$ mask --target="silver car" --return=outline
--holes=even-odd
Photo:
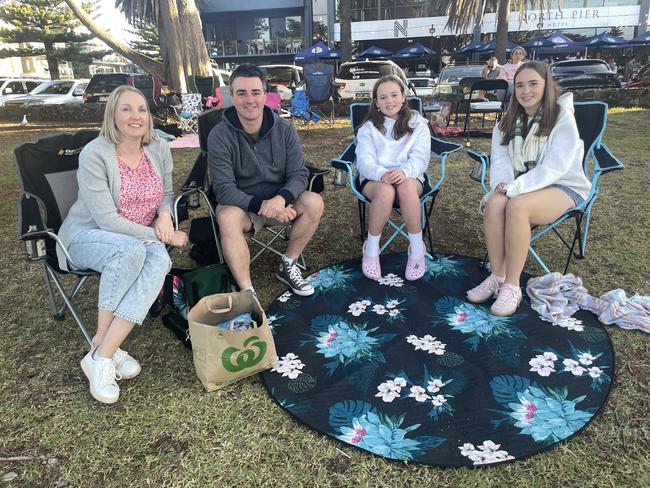
[[[27,95],[15,98],[5,103],[7,106],[28,105],[79,104],[83,103],[82,95],[89,81],[87,78],[80,80],[55,80],[44,83],[35,88]]]
[[[0,78],[0,107],[5,105],[5,102],[15,98],[23,96],[27,94],[36,87],[45,82],[42,80],[27,78]]]

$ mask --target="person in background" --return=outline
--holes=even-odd
[[[514,97],[502,119],[494,128],[491,147],[490,190],[482,200],[484,231],[492,273],[481,283],[467,292],[468,301],[481,304],[496,296],[490,310],[493,314],[502,316],[511,315],[518,308],[522,295],[519,285],[521,274],[526,261],[531,237],[531,226],[551,223],[567,211],[583,202],[589,195],[591,184],[583,169],[584,146],[578,132],[573,105],[573,94],[569,92],[557,98],[557,89],[547,64],[532,60],[521,65],[514,77]]]
[[[522,47],[518,46],[512,50],[511,55],[511,61],[501,66],[498,78],[506,80],[509,84],[513,83],[514,76],[516,72],[524,61],[526,57],[526,50]]]
[[[415,111],[410,110],[406,98],[406,88],[401,80],[394,75],[387,75],[380,78],[375,84],[367,117],[358,130],[356,152],[361,191],[370,201],[368,234],[363,246],[362,273],[370,279],[377,280],[382,277],[379,257],[381,233],[387,222],[395,202],[399,202],[400,211],[405,221],[409,239],[408,257],[405,273],[406,279],[412,281],[421,278],[425,271],[425,247],[422,238],[422,221],[419,197],[423,193],[424,175],[429,165],[431,142],[427,120]]]
[[[58,233],[72,260],[69,264],[62,249],[56,247],[61,269],[67,269],[71,265],[100,272],[97,329],[88,352],[81,362],[82,371],[88,377],[91,395],[100,402],[109,404],[118,401],[120,390],[115,380],[134,378],[141,370],[140,363],[119,347],[136,324],[141,324],[158,295],[172,264],[165,245],[181,247],[188,241],[185,232],[175,230],[171,215],[173,201],[171,152],[167,143],[153,135],[153,124],[146,99],[138,89],[124,84],[115,89],[108,98],[100,135],[84,147],[79,156],[78,183],[78,199],[72,206]]]
[[[481,76],[486,79],[497,79],[499,76],[501,68],[496,57],[492,56],[488,60],[486,65],[481,72]]]

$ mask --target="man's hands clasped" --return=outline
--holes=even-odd
[[[282,196],[278,195],[268,200],[264,200],[261,205],[258,215],[276,220],[281,223],[286,223],[295,219],[298,214],[292,204],[285,206],[285,200]]]

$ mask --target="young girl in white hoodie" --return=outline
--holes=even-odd
[[[379,79],[374,86],[372,100],[367,117],[358,131],[356,152],[361,191],[371,202],[369,210],[369,232],[363,247],[362,270],[366,277],[376,280],[382,277],[379,258],[380,248],[379,243],[382,230],[386,224],[394,204],[397,202],[405,222],[409,238],[408,260],[405,271],[405,278],[412,281],[422,277],[425,270],[425,248],[422,238],[421,212],[419,199],[423,192],[424,176],[429,163],[431,143],[427,121],[418,113],[409,109],[406,99],[406,90],[402,81],[394,75],[387,75]]]
[[[531,226],[551,223],[568,210],[584,201],[590,193],[591,185],[583,170],[584,147],[579,135],[574,115],[572,93],[567,93],[557,98],[555,85],[547,64],[535,61],[521,64],[514,77],[514,95],[503,118],[493,131],[490,172],[491,191],[486,196],[483,214],[485,237],[492,274],[480,284],[467,292],[468,300],[475,303],[485,302],[496,295],[496,300],[491,307],[491,312],[496,315],[506,316],[515,312],[521,300],[520,276],[525,264],[531,237]]]

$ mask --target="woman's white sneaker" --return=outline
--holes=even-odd
[[[91,351],[82,359],[80,364],[83,371],[89,380],[90,392],[95,399],[103,403],[110,404],[115,403],[119,398],[119,387],[115,381],[122,378],[116,370],[112,359],[105,358],[93,359]]]
[[[141,367],[137,360],[136,360],[125,351],[119,348],[118,348],[112,357],[115,368],[121,379],[131,379],[137,376],[141,371]]]

